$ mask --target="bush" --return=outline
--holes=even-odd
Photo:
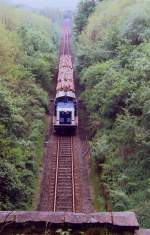
[[[53,70],[55,66],[56,56],[56,50],[54,42],[55,37],[50,20],[36,13],[19,8],[4,5],[0,4],[0,64],[0,185],[1,189],[0,196],[0,210],[26,210],[32,208],[32,200],[39,168],[40,162],[43,152],[43,143],[45,124],[45,115],[49,112],[48,103],[48,93],[50,90]]]

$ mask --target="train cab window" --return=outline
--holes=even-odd
[[[71,124],[72,114],[70,111],[66,112],[60,111],[59,115],[60,114],[59,116],[60,124]]]

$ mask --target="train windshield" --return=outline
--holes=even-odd
[[[61,111],[60,114],[60,124],[71,124],[72,114],[72,112],[67,111],[69,112],[65,112]]]
[[[70,124],[72,123],[72,119],[74,114],[74,103],[72,102],[64,103],[66,102],[60,102],[57,104],[57,108],[59,115],[59,123],[62,124]]]

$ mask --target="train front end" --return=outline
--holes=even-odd
[[[54,114],[53,121],[54,131],[58,133],[58,132],[71,133],[76,131],[78,124],[77,105],[77,101],[74,93],[72,92],[58,92],[55,100],[54,109]]]

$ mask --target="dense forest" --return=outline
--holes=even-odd
[[[33,198],[36,187],[38,187],[37,178],[43,153],[44,131],[46,127],[46,115],[48,112],[48,93],[51,88],[52,75],[55,67],[57,56],[56,50],[58,38],[55,32],[52,21],[40,13],[18,7],[6,5],[1,3],[0,6],[0,210],[15,210],[19,209],[23,210],[32,208],[33,204]]]
[[[150,40],[150,2],[146,0],[141,1],[135,0],[106,0],[98,2],[89,0],[80,2],[75,18],[75,22],[74,29],[76,38],[77,56],[77,67],[80,77],[80,83],[83,91],[81,97],[87,112],[84,116],[84,120],[89,137],[91,141],[92,153],[92,157],[98,177],[97,184],[97,200],[101,210],[111,210],[118,211],[131,210],[137,213],[141,226],[146,227],[150,227],[150,145]]]

